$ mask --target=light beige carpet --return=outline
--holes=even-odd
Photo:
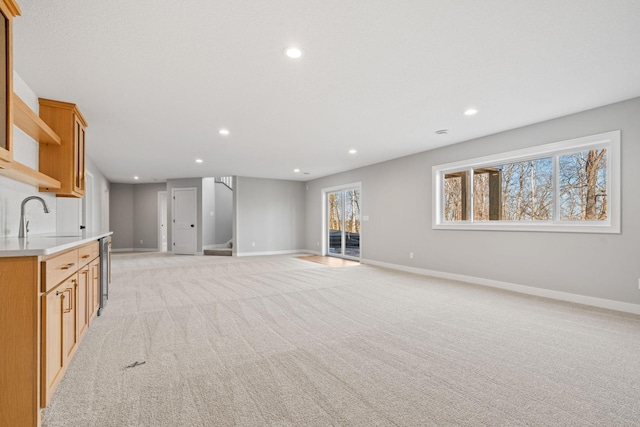
[[[636,426],[640,424],[640,317],[536,298],[471,285],[391,271],[365,265],[338,269],[300,260],[292,256],[233,258],[174,256],[163,254],[114,255],[111,294],[105,313],[94,321],[44,416],[44,426],[544,426]]]

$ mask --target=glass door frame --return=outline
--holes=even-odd
[[[329,256],[353,260],[359,261],[362,257],[362,216],[363,207],[362,202],[363,198],[362,193],[362,187],[361,182],[357,182],[333,187],[325,188],[321,190],[322,198],[322,250],[321,254],[324,256]],[[331,193],[349,190],[356,190],[359,192],[360,212],[360,219],[361,229],[360,234],[359,253],[358,257],[351,256],[343,254],[338,254],[330,253],[329,248],[330,244],[328,223],[329,217],[328,195]],[[345,219],[343,214],[343,227],[342,246],[344,249],[344,223]]]

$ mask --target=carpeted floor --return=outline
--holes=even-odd
[[[526,426],[636,426],[640,424],[640,317],[553,301],[486,288],[361,265],[348,268],[332,268],[286,256],[241,258],[176,256],[154,253],[114,255],[110,301],[102,316],[94,320],[49,407],[43,411],[45,426]]]

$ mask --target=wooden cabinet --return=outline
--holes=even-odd
[[[75,104],[40,98],[39,103],[40,117],[61,139],[61,145],[50,144],[42,145],[39,150],[39,168],[40,172],[60,182],[60,189],[40,187],[40,191],[53,192],[60,197],[83,197],[85,189],[85,131],[87,124]]]
[[[77,322],[78,338],[81,340],[88,329],[90,317],[91,286],[90,279],[90,269],[88,265],[80,269],[77,274],[78,278],[77,283]]]
[[[49,402],[53,392],[62,378],[67,367],[76,350],[79,341],[78,326],[76,315],[78,307],[78,296],[79,292],[77,274],[73,274],[42,297],[42,342],[43,360],[41,368],[42,376],[42,403],[45,407]]]
[[[40,409],[47,406],[79,346],[83,336],[89,331],[91,320],[96,314],[99,303],[99,272],[100,266],[99,245],[97,240],[85,245],[80,245],[52,255],[32,256],[0,257],[0,426],[37,426],[41,424]]]
[[[42,291],[46,293],[42,298],[42,331],[41,392],[40,402],[42,407],[46,407],[77,350],[78,345],[88,330],[90,322],[97,311],[95,304],[96,282],[99,284],[99,245],[97,241],[42,260]]]
[[[13,128],[12,107],[13,80],[12,51],[12,22],[14,17],[20,14],[20,10],[16,3],[12,0],[0,0],[0,164],[12,161],[12,133]]]
[[[90,267],[89,304],[88,308],[89,316],[89,322],[97,315],[100,304],[100,258],[97,258],[89,264],[89,269]]]

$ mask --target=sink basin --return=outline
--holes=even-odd
[[[51,236],[41,236],[44,238],[62,238],[79,237],[83,237],[79,235],[53,235]]]

